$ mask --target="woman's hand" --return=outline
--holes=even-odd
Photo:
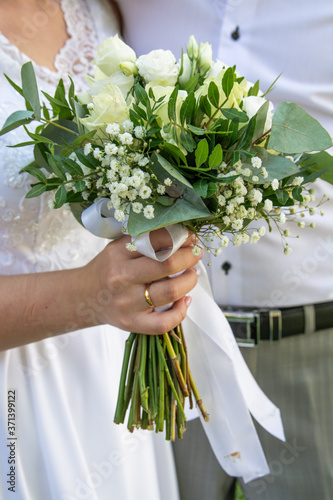
[[[184,318],[191,300],[187,295],[196,285],[198,276],[194,267],[202,257],[193,255],[192,250],[195,238],[192,234],[181,248],[164,262],[155,261],[136,252],[129,252],[124,245],[130,241],[130,237],[125,236],[108,244],[104,251],[86,266],[88,289],[94,292],[90,298],[90,303],[95,303],[95,308],[85,309],[83,304],[80,309],[81,313],[89,323],[102,324],[109,323],[122,329],[138,333],[155,334],[160,334],[170,330],[179,324]],[[155,251],[171,246],[171,240],[167,230],[159,230],[151,233],[151,241]],[[145,286],[150,283],[149,293],[153,306],[162,306],[173,302],[173,307],[163,313],[157,312],[147,304],[145,297]],[[163,279],[183,271],[179,276],[168,279]]]
[[[194,240],[192,235],[179,250],[164,262],[158,262],[126,249],[126,243],[130,242],[130,237],[125,236],[108,244],[104,250],[88,264],[80,268],[50,272],[0,277],[0,316],[1,320],[0,351],[33,342],[64,333],[102,324],[110,324],[128,331],[151,334],[163,333],[173,328],[183,320],[191,299],[186,296],[197,283],[197,275],[194,267],[200,258],[192,254],[192,247]],[[165,229],[152,232],[152,242],[155,250],[171,246],[170,236]],[[151,283],[149,291],[153,305],[159,306],[174,302],[171,309],[162,313],[157,312],[147,304],[144,292],[147,283]],[[170,279],[160,280],[184,270],[183,275]]]

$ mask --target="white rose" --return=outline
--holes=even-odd
[[[147,83],[152,82],[161,85],[174,85],[176,84],[179,72],[179,65],[171,51],[159,49],[151,51],[149,54],[140,56],[137,60],[137,65],[139,73],[145,80]]]
[[[203,75],[210,69],[212,61],[212,46],[207,42],[205,43],[201,43],[199,47],[198,63],[199,63],[200,70],[200,74]]]
[[[248,115],[249,119],[256,114],[262,105],[266,102],[265,98],[257,96],[247,96],[249,97],[244,97],[243,102],[243,111]],[[263,133],[267,132],[271,128],[272,124],[273,109],[273,105],[270,101],[266,120]]]
[[[121,69],[120,65],[126,63],[136,63],[136,55],[132,48],[127,45],[116,35],[105,40],[98,48],[97,51],[97,56],[94,61],[94,63],[105,75],[109,76]]]
[[[111,83],[109,83],[102,88],[100,93],[92,97],[94,106],[88,117],[81,119],[81,121],[88,130],[97,130],[97,136],[101,136],[105,137],[105,129],[108,124],[115,122],[121,123],[129,118],[129,109],[119,88]]]
[[[134,83],[134,76],[132,75],[127,76],[121,71],[117,71],[109,77],[103,80],[90,79],[89,86],[89,90],[87,91],[90,95],[92,97],[100,93],[105,86],[110,83],[115,86],[117,86],[122,93],[123,97],[126,98]],[[80,97],[79,99],[81,103],[82,102]],[[86,93],[81,94],[84,96]]]

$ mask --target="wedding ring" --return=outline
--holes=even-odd
[[[151,300],[149,292],[149,288],[151,284],[152,283],[147,283],[145,286],[145,291],[144,293],[146,302],[150,307],[154,307],[154,306]]]

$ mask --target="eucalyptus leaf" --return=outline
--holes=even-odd
[[[333,184],[333,156],[324,150],[323,152],[311,154],[305,154],[300,158],[299,163],[302,167],[302,176],[303,174],[303,168],[306,167],[305,174],[312,174],[319,173],[320,177],[324,180],[332,184]]]
[[[262,184],[266,182],[270,182],[275,179],[279,180],[289,176],[300,172],[299,167],[288,159],[280,156],[269,153],[266,149],[259,147],[253,147],[251,151],[254,155],[259,157],[262,161],[262,167],[266,167],[265,168],[269,176],[265,177],[260,173],[260,169],[254,169],[253,173],[248,179],[255,184],[259,183]],[[252,171],[253,169],[251,161],[248,157],[244,163],[244,167],[249,167]],[[256,175],[258,177],[258,181],[251,180],[252,175]]]
[[[322,127],[318,121],[295,103],[283,102],[277,108],[273,116],[272,128],[268,144],[268,149],[273,149],[276,151],[288,154],[292,154],[325,150],[333,145],[331,137],[326,130]]]
[[[21,111],[16,111],[9,116],[5,122],[1,130],[0,131],[0,136],[1,136],[22,125],[24,125],[28,124],[35,119],[35,116],[33,111],[23,110]]]
[[[146,219],[142,213],[138,214],[134,213],[131,208],[127,226],[127,230],[130,235],[134,237],[144,232],[161,228],[175,223],[186,222],[191,220],[206,219],[210,218],[210,212],[192,188],[194,194],[201,203],[195,203],[194,200],[183,198],[176,199],[171,206],[167,207],[158,203],[154,204],[154,219]]]
[[[41,109],[36,78],[32,63],[30,61],[26,63],[21,67],[22,88],[22,92],[25,99],[29,102],[37,120],[40,120],[41,116]]]

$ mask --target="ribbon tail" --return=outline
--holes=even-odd
[[[241,476],[247,482],[269,473],[268,466],[250,414],[270,433],[281,440],[285,439],[279,408],[274,405],[259,387],[243,358],[229,324],[212,296],[208,279],[203,265],[201,265],[202,272],[197,286],[192,292],[192,302],[183,327],[191,332],[186,337],[188,346],[190,367],[202,398],[207,409],[210,413],[210,421],[202,424],[218,461],[226,472],[233,476]]]

